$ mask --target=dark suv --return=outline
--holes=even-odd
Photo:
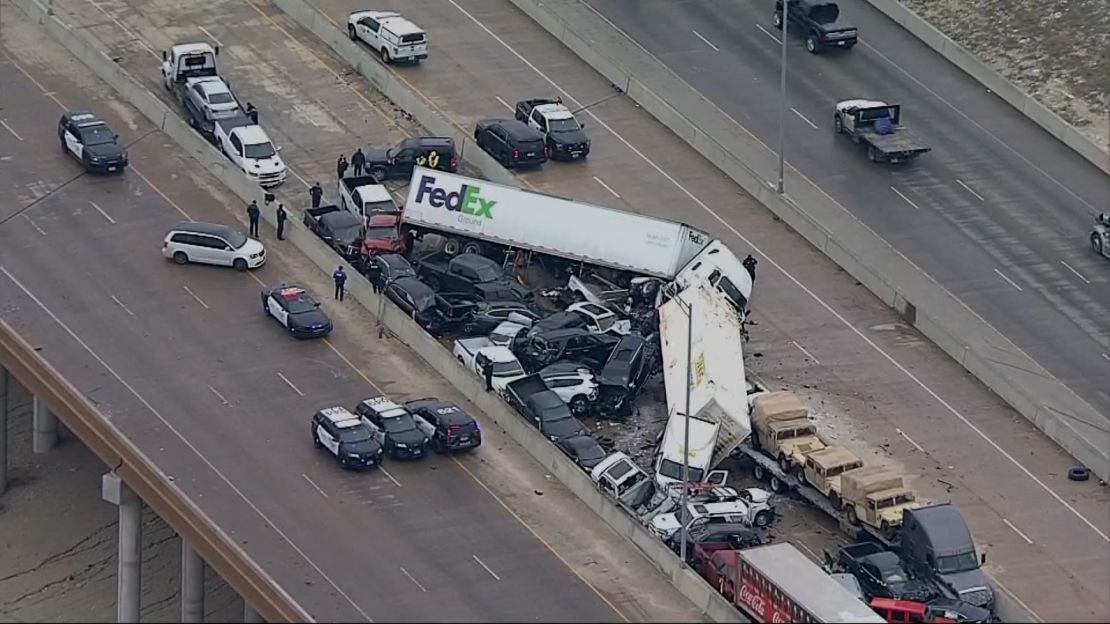
[[[312,418],[311,435],[315,447],[325,449],[337,458],[342,468],[364,468],[380,464],[384,449],[384,437],[381,432],[341,406],[318,410]]]
[[[454,140],[449,137],[417,137],[405,139],[394,148],[371,148],[366,151],[366,171],[379,182],[388,179],[410,179],[415,166],[420,166],[452,173],[456,172],[458,167],[458,156]]]
[[[481,432],[476,421],[462,409],[450,402],[432,398],[425,398],[408,401],[404,404],[412,413],[422,418],[434,428],[432,439],[432,447],[438,453],[471,449],[480,446],[482,441]]]
[[[788,34],[792,26],[796,30],[800,29],[805,38],[806,50],[813,54],[818,54],[825,48],[836,48],[849,49],[858,43],[858,31],[855,25],[841,18],[838,5],[834,2],[823,2],[819,0],[789,0],[788,17],[789,21]],[[775,27],[782,29],[782,8],[783,0],[776,0],[776,6],[772,17]]]
[[[570,328],[535,332],[527,337],[523,344],[519,346],[517,355],[528,368],[537,369],[561,359],[567,359],[585,363],[593,370],[598,370],[609,357],[614,347],[621,340],[617,337],[601,334],[597,334],[581,328]]]
[[[520,121],[507,119],[482,119],[477,122],[474,133],[475,140],[478,145],[506,168],[525,166],[540,166],[548,160],[548,152],[541,134],[535,129]]]

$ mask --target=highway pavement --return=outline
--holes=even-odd
[[[923,498],[956,501],[990,556],[989,568],[1001,585],[1043,617],[1063,616],[1105,619],[1109,604],[1106,533],[1110,528],[1104,491],[1064,479],[1070,458],[807,243],[776,220],[713,167],[628,100],[618,97],[598,103],[583,115],[594,142],[590,159],[574,164],[554,163],[520,176],[523,183],[539,190],[638,212],[686,221],[724,239],[739,255],[753,251],[760,259],[754,307],[758,321],[747,357],[749,368],[773,387],[790,387],[802,393],[835,438],[905,469]],[[154,50],[174,41],[210,38],[224,43],[220,63],[240,96],[259,105],[264,127],[286,148],[281,154],[306,179],[330,180],[335,156],[356,146],[391,144],[412,127],[323,48],[270,5],[258,2],[211,2],[201,10],[168,1],[109,7],[70,0],[63,7],[78,17],[120,63],[154,90],[158,89]],[[402,11],[430,31],[432,56],[418,67],[399,67],[394,71],[466,130],[480,117],[510,116],[513,102],[528,97],[560,95],[573,106],[594,103],[615,94],[611,86],[504,0],[382,2],[379,6]],[[318,4],[337,22],[364,6],[345,0]]]
[[[0,59],[0,80],[5,86],[0,139],[0,312],[83,392],[319,621],[550,621],[693,620],[698,614],[638,553],[563,490],[542,477],[542,471],[480,415],[487,444],[472,455],[410,463],[389,462],[383,470],[348,474],[310,444],[308,420],[314,410],[385,393],[397,399],[436,395],[465,404],[448,386],[402,346],[373,338],[371,318],[353,302],[323,302],[338,328],[328,341],[297,342],[261,313],[260,286],[287,280],[326,296],[329,280],[300,255],[263,234],[270,251],[267,266],[248,274],[202,266],[178,267],[160,258],[160,240],[169,224],[187,218],[243,225],[243,207],[176,151],[172,142],[82,72],[79,62],[43,44],[26,23],[16,29],[5,23],[5,56]],[[95,109],[129,143],[132,166],[123,176],[89,176],[59,150],[55,124],[64,106]]]
[[[833,51],[817,56],[807,53],[800,33],[788,34],[787,160],[1110,419],[1110,271],[1105,259],[1093,255],[1087,238],[1096,213],[1110,209],[1110,178],[863,1],[840,1],[841,13],[858,25],[862,43],[849,52]],[[771,148],[777,150],[781,35],[771,24],[772,3],[707,0],[584,0]],[[893,166],[870,164],[863,149],[831,130],[835,102],[856,97],[902,104],[902,122],[934,150],[910,164]]]

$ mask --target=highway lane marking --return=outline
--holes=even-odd
[[[1007,519],[1003,518],[1003,522],[1029,544],[1032,545],[1034,542],[1025,534],[1021,531],[1013,524]]]
[[[812,559],[816,562],[820,563],[822,560],[810,547],[800,540],[791,541],[792,544],[804,550],[809,553]]]
[[[64,105],[55,95],[54,91],[47,90],[45,86],[36,79],[9,55],[5,53],[5,58],[35,85],[42,91],[42,95],[51,99],[63,109],[68,110]]]
[[[961,180],[956,178],[956,182],[960,185],[966,190],[974,196],[981,201],[985,201],[985,199],[973,189]]]
[[[877,49],[860,39],[862,45],[875,53],[948,107],[1005,148],[1035,170],[1040,173],[1078,201],[1085,205],[1092,214],[1098,214],[1099,210],[1083,199],[1064,184],[1057,180],[1051,175],[1029,160],[1020,152],[998,137],[970,117],[965,112],[948,101],[900,66]]]
[[[329,498],[328,494],[321,489],[307,474],[302,473],[302,477],[320,494],[325,498]]]
[[[762,32],[773,40],[777,43],[781,45],[781,40],[773,34],[767,30],[760,24],[756,24],[756,27]]]
[[[195,220],[175,202],[171,199],[158,187],[145,176],[138,168],[133,165],[129,165],[129,169],[136,174],[149,186],[166,201],[180,214],[185,217],[185,219],[191,222]]]
[[[0,124],[12,134],[18,140],[22,142],[24,139],[8,124],[4,120],[0,119]]]
[[[515,108],[507,103],[506,101],[499,96],[495,95],[494,97],[503,105],[508,109],[511,111],[515,112]]]
[[[1101,353],[1102,357],[1108,361],[1110,361],[1110,354],[1105,353]]]
[[[917,443],[907,434],[899,428],[895,428],[896,432],[907,441],[923,454],[928,455],[924,448]]]
[[[920,209],[917,205],[905,195],[892,185],[891,190],[901,198],[915,209]]]
[[[222,43],[210,32],[206,28],[202,26],[198,26],[199,29],[215,43],[220,47],[224,47]]]
[[[115,303],[116,303],[127,313],[131,316],[137,318],[135,314],[118,298],[113,294],[111,297]]]
[[[1069,270],[1085,283],[1089,285],[1091,282],[1083,275],[1064,260],[1060,260],[1061,264]]]
[[[697,31],[692,29],[693,34],[703,41],[707,45],[715,51],[720,51],[718,47]]]
[[[1021,292],[1023,292],[1022,287],[1005,275],[999,269],[995,268],[994,271],[1000,277],[1007,282],[1016,289]]]
[[[473,559],[494,578],[499,581],[502,579],[480,559],[478,557],[476,554],[472,554]]]
[[[387,476],[398,488],[402,487],[402,484],[390,473],[383,467],[380,466],[379,468],[381,472]]]
[[[791,111],[800,118],[804,121],[815,130],[819,129],[818,126],[811,121],[795,108],[791,106]]]
[[[137,42],[154,57],[161,61],[161,56],[138,35],[133,32],[118,19],[103,9],[97,1],[93,0],[88,0],[88,2],[122,29],[126,35],[132,38]]]
[[[222,402],[224,406],[230,407],[231,405],[229,401],[216,389],[211,385],[206,385],[210,391]]]
[[[1032,615],[1036,622],[1044,622],[1046,621],[1030,608],[1015,594],[1004,585],[992,574],[990,579],[1024,610],[1031,615]]]
[[[0,271],[37,305],[93,358],[102,366],[215,474],[242,500],[276,533],[300,555],[308,564],[369,621],[374,622],[339,586],[258,507],[190,441],[148,401],[100,356],[63,321],[1,264]],[[272,582],[273,590],[281,593],[285,600],[292,604],[298,604],[277,582]],[[311,617],[306,611],[305,616]]]
[[[208,305],[186,285],[182,285],[183,289],[197,301],[201,305],[206,309],[210,309]]]
[[[816,364],[820,364],[819,360],[815,357],[797,342],[792,340],[792,344],[798,349],[807,357],[812,360]]]
[[[42,236],[46,236],[47,234],[40,226],[25,213],[20,215],[29,222]]]
[[[275,374],[280,378],[302,398],[306,395],[285,376],[279,371]]]
[[[591,110],[585,110],[587,114],[667,180],[680,190],[740,240],[747,245],[833,317],[931,397],[947,411],[967,426],[985,443],[995,450],[1057,502],[1072,513],[1105,541],[1110,542],[1110,537],[972,422],[957,409],[862,331],[854,326],[840,313],[753,243],[722,217],[681,184],[666,171],[603,121]],[[529,67],[576,106],[581,107],[581,103],[498,36],[453,0],[449,0],[456,8]],[[651,57],[656,57],[586,1],[585,6]],[[850,214],[844,206],[792,165],[790,169],[805,180],[841,209]],[[730,117],[737,127],[769,152],[774,153],[766,144],[740,124]]]
[[[615,198],[619,199],[622,197],[598,176],[592,176],[594,180],[614,196]]]
[[[409,573],[404,567],[400,567],[401,572],[407,577],[423,592],[427,592],[426,588]]]
[[[116,221],[97,204],[89,199],[88,203],[95,209],[107,220],[112,224],[116,224]]]

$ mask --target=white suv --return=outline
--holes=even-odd
[[[348,20],[348,35],[353,41],[362,40],[380,55],[382,62],[387,64],[396,61],[418,62],[427,58],[427,37],[425,31],[396,12],[386,11],[358,11],[350,14]]]
[[[172,227],[164,238],[162,252],[164,257],[182,265],[191,262],[227,266],[231,266],[240,271],[256,268],[264,264],[266,258],[265,249],[261,242],[250,238],[238,231],[225,225],[196,222],[181,222]]]

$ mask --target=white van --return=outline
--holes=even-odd
[[[244,271],[262,266],[266,258],[265,249],[262,243],[243,234],[239,231],[225,225],[197,222],[181,222],[172,227],[164,238],[162,252],[164,257],[182,265],[192,262],[233,267],[240,271]]]
[[[675,413],[668,420],[655,462],[655,481],[661,488],[665,489],[672,484],[682,483],[684,458],[686,419],[683,414]],[[693,417],[689,419],[689,425],[688,482],[695,483],[709,481],[714,449],[719,431],[719,424]],[[719,479],[719,473],[712,475]]]
[[[412,22],[395,12],[387,11],[358,11],[350,14],[348,20],[348,34],[351,40],[364,42],[378,53],[383,63],[388,64],[395,61],[418,62],[428,57],[426,32]]]

